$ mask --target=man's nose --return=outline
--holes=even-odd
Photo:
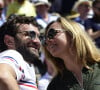
[[[40,37],[36,37],[36,38],[31,39],[33,43],[34,42],[37,46],[39,49],[41,45],[41,42],[39,38]]]

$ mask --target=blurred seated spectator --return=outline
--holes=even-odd
[[[7,16],[8,18],[10,14],[16,14],[21,15],[32,16],[36,16],[36,11],[35,10],[34,3],[33,5],[30,1],[29,3],[29,0],[14,0],[14,2],[9,4],[8,7],[7,12]]]
[[[6,20],[6,19],[3,13],[4,3],[4,1],[2,0],[0,0],[0,27]]]
[[[79,13],[79,16],[74,19],[75,21],[83,25],[84,27],[84,24],[85,20],[93,16],[91,15],[90,17],[90,13],[89,15],[91,8],[91,1],[85,0],[80,0],[78,1],[77,1],[73,7],[73,11],[77,11],[75,12]]]
[[[94,16],[93,14],[93,18],[91,18],[85,21],[85,26],[86,30],[91,37],[92,37],[95,42],[98,48],[99,47],[100,49],[100,0],[95,0],[92,5]]]
[[[8,5],[14,1],[15,0],[3,0],[4,2],[4,7],[2,13],[6,18],[7,15],[7,9]]]
[[[49,8],[50,10],[51,3],[48,2],[48,0],[35,0],[34,2],[35,8],[36,6],[37,17],[36,17],[38,24],[40,24],[43,28],[44,29],[47,25],[49,23],[52,21],[56,20],[56,19],[60,16],[55,14],[49,13]]]

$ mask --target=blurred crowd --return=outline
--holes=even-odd
[[[16,14],[21,15],[32,16],[36,17],[37,16],[38,18],[38,14],[44,13],[44,9],[46,13],[46,11],[47,11],[55,16],[55,15],[59,15],[64,16],[71,15],[75,14],[77,8],[76,3],[78,3],[82,1],[84,1],[84,0],[70,0],[69,2],[65,0],[47,0],[49,1],[45,0],[0,0],[0,9],[1,7],[0,11],[1,9],[0,13],[3,13],[0,15],[2,19],[2,22],[4,22],[6,17],[6,19],[8,18],[10,14]],[[85,0],[86,1],[89,1],[91,3],[93,2],[89,0]],[[43,11],[43,4],[44,2],[44,6],[45,6]],[[93,14],[91,10],[89,14]],[[41,6],[41,4],[42,5],[42,9]],[[43,14],[42,17],[44,17]],[[41,3],[42,1],[42,4]]]
[[[61,16],[72,20],[78,23],[90,36],[96,44],[97,47],[100,48],[100,5],[100,1],[98,1],[99,3],[93,3],[94,0],[0,0],[0,26],[2,26],[5,21],[9,18],[11,18],[11,16],[17,15],[34,16],[37,22],[40,26],[41,27],[40,29],[41,37],[43,37],[46,26],[51,22],[56,20]],[[40,61],[35,63],[36,65],[36,71],[38,87],[38,90],[47,90],[47,87],[50,82],[52,79],[57,73],[57,72],[53,63],[46,58],[42,49],[41,47],[40,54]],[[37,69],[39,66],[39,70]],[[43,71],[42,69],[43,67]]]

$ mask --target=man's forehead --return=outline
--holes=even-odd
[[[30,28],[38,30],[38,27],[37,27],[32,24],[21,24],[19,27],[20,30],[27,29],[32,29]]]
[[[36,31],[34,32],[39,33],[39,31],[38,27],[34,26],[36,25],[30,24],[21,24],[19,27],[19,31]]]

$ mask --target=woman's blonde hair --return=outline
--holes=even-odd
[[[52,24],[56,22],[60,23],[62,27],[67,33],[68,34],[72,37],[72,44],[73,44],[75,49],[76,49],[77,60],[83,60],[82,61],[83,65],[87,68],[89,68],[88,63],[100,62],[100,51],[96,46],[92,39],[91,38],[81,26],[77,23],[71,20],[63,18],[64,17],[60,17],[57,21],[54,21],[49,24],[46,29],[45,33],[46,33],[48,29]],[[58,58],[53,57],[47,50],[45,46],[44,45],[44,50],[47,57],[51,59],[50,60],[54,63],[55,63],[55,64],[58,69],[59,72],[60,68],[61,70],[63,66],[65,67],[62,60],[61,61],[56,59],[60,59]],[[59,64],[62,63],[61,65]],[[75,61],[77,62],[79,61]]]

